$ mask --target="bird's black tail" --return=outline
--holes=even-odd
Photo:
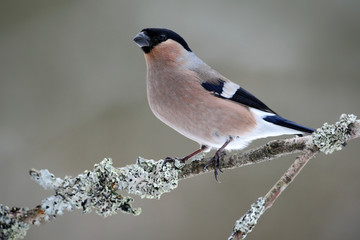
[[[267,116],[263,118],[265,121],[270,122],[277,125],[288,128],[300,131],[306,133],[311,133],[315,130],[304,126],[302,126],[296,123],[284,118],[277,115],[273,115],[271,116]]]

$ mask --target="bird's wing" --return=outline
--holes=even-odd
[[[272,123],[276,125],[292,129],[299,131],[309,133],[311,133],[315,130],[303,126],[282,117],[277,114],[261,101],[254,96],[243,88],[229,80],[224,80],[219,78],[214,80],[203,82],[201,84],[204,89],[210,92],[216,96],[221,98],[226,99],[242,104],[246,106],[260,110],[257,114],[262,117],[264,121]]]

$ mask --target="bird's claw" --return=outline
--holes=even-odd
[[[161,170],[163,170],[163,168],[166,164],[167,163],[173,163],[174,165],[175,159],[175,158],[170,157],[166,157],[163,162],[161,166]]]
[[[218,180],[218,171],[222,173],[223,173],[222,169],[222,165],[221,158],[226,154],[225,151],[217,151],[214,156],[206,163],[204,169],[207,169],[210,164],[214,163],[214,174],[216,182],[220,182]]]
[[[163,162],[161,166],[161,170],[163,170],[163,168],[166,164],[167,163],[172,163],[174,165],[176,160],[181,161],[179,162],[184,163],[183,159],[181,159],[170,157],[166,157]]]

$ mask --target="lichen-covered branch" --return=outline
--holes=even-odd
[[[189,178],[209,171],[214,166],[209,166],[207,171],[203,168],[209,159],[203,156],[186,165],[182,164],[177,160],[173,165],[168,163],[163,166],[163,160],[157,161],[149,160],[139,157],[136,163],[120,168],[113,167],[111,159],[105,159],[100,163],[95,165],[92,171],[87,170],[75,177],[57,178],[47,170],[30,170],[30,177],[46,189],[54,191],[54,195],[44,199],[40,205],[32,209],[22,208],[10,208],[0,205],[0,239],[18,239],[24,237],[30,224],[38,225],[64,213],[65,210],[81,209],[86,214],[93,210],[104,217],[115,214],[118,210],[135,215],[140,214],[141,209],[132,207],[131,203],[133,199],[129,196],[125,196],[124,193],[138,195],[144,198],[159,198],[163,194],[177,188],[179,180]],[[343,143],[350,139],[360,136],[359,121],[355,121],[356,117],[352,115],[342,115],[340,122],[333,125],[326,124],[311,136],[297,137],[289,139],[272,141],[261,147],[243,152],[222,156],[222,167],[230,169],[271,160],[290,153],[303,152],[288,171],[269,192],[264,198],[260,198],[247,214],[237,221],[230,239],[238,239],[250,232],[263,212],[270,207],[280,194],[293,179],[311,157],[319,151],[330,153],[335,149],[340,149]]]
[[[310,159],[311,159],[319,152],[324,152],[325,154],[329,154],[336,150],[341,150],[348,140],[356,138],[360,136],[360,120],[356,121],[356,116],[343,114],[340,118],[340,121],[333,124],[334,125],[326,123],[312,134],[310,141],[308,141],[303,151],[289,168],[270,190],[264,197],[259,198],[257,202],[252,205],[250,210],[238,220],[236,222],[233,228],[233,230],[228,240],[233,240],[244,239],[248,233],[252,231],[261,215],[274,204],[276,200],[280,195],[289,185],[299,173]]]

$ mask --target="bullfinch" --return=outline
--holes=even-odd
[[[217,150],[214,156],[206,165],[214,164],[215,179],[217,180],[218,170],[221,171],[221,158],[224,150],[243,149],[252,141],[256,139],[287,134],[299,135],[313,133],[313,129],[302,126],[280,116],[252,94],[239,85],[226,78],[208,65],[193,53],[184,39],[173,31],[163,28],[145,28],[132,39],[144,52],[147,68],[147,96],[150,107],[155,116],[167,125],[188,138],[199,143],[201,148],[180,160],[183,162],[199,153],[213,149]],[[172,159],[167,157],[166,161]]]

